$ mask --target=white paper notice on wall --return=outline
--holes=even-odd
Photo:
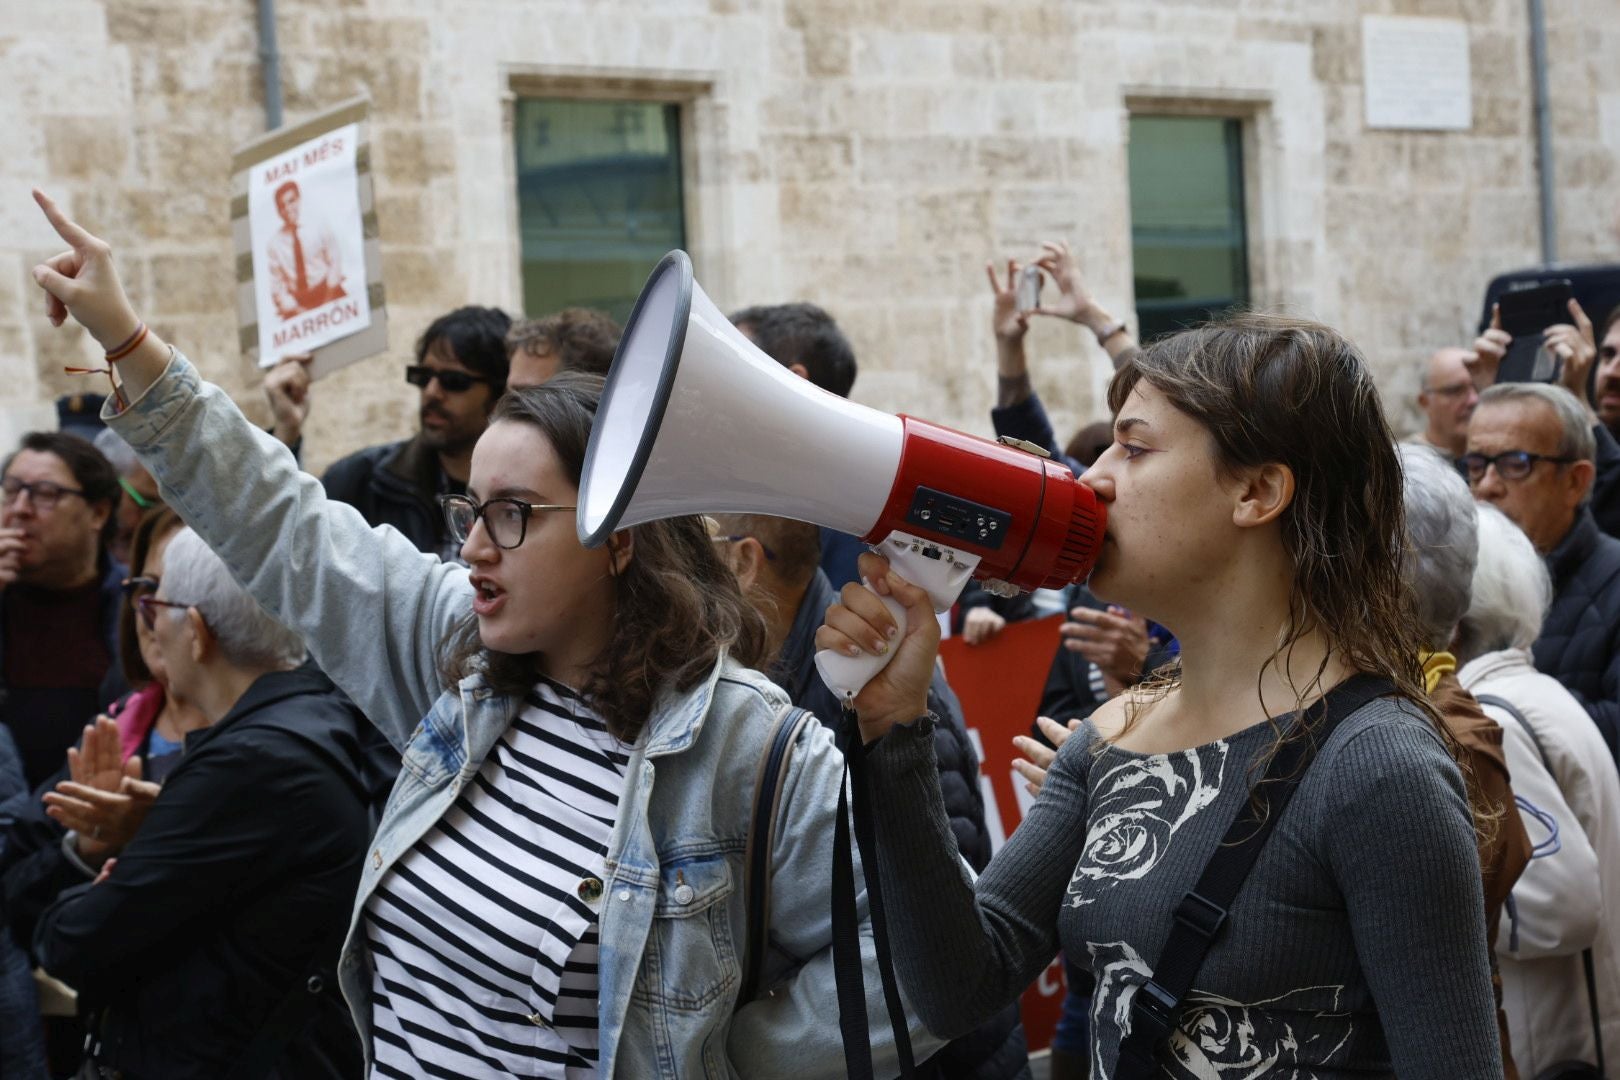
[[[1468,26],[1461,20],[1416,17],[1364,16],[1362,20],[1365,124],[1370,128],[1418,130],[1468,130],[1472,124]]]

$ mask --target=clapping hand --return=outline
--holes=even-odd
[[[1040,730],[1052,744],[1051,748],[1032,738],[1024,735],[1014,736],[1013,744],[1026,758],[1014,760],[1013,767],[1026,781],[1026,789],[1033,795],[1038,795],[1044,784],[1047,772],[1056,756],[1057,751],[1081,724],[1079,719],[1070,720],[1067,727],[1050,718],[1041,715],[1036,722]]]
[[[103,714],[92,725],[86,725],[80,747],[68,751],[70,779],[59,783],[54,791],[44,794],[47,815],[77,834],[77,849],[86,862],[97,863],[119,852],[135,834],[160,789],[159,785],[142,780],[142,768],[138,755],[121,762],[119,732],[115,722]]]

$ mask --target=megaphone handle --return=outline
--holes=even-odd
[[[819,650],[815,655],[816,665],[825,683],[843,701],[849,701],[892,660],[897,650],[892,648],[884,655],[873,655],[863,651],[859,656],[851,656],[832,650]],[[900,631],[899,637],[903,637],[907,627],[906,611],[893,597],[881,596],[881,600],[894,618]]]

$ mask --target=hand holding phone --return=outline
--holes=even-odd
[[[1020,312],[1032,312],[1040,306],[1040,295],[1043,282],[1043,275],[1039,266],[1033,264],[1023,267],[1019,274],[1017,286],[1017,307]]]

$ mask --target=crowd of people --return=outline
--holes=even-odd
[[[1018,995],[1061,953],[1069,986],[1050,1062],[1054,1078],[1263,1075],[1540,1078],[1620,1052],[1620,942],[1606,910],[1620,877],[1620,309],[1595,326],[1577,304],[1544,342],[1562,360],[1557,384],[1498,383],[1505,331],[1437,350],[1421,380],[1422,432],[1398,443],[1364,357],[1334,329],[1301,319],[1239,314],[1142,344],[1091,293],[1068,245],[1047,242],[1032,263],[1056,294],[1044,307],[1019,303],[1020,263],[988,266],[998,385],[991,426],[1071,466],[1107,509],[1107,535],[1091,577],[1050,595],[1003,597],[970,585],[949,623],[972,646],[1040,613],[1060,610],[1059,643],[1017,767],[1034,798],[1022,823],[993,851],[973,734],[940,663],[932,601],[857,539],[802,522],[742,513],[676,518],[619,530],[599,549],[580,545],[574,506],[594,417],[621,332],[609,315],[576,307],[524,321],[488,305],[457,308],[427,325],[403,374],[419,394],[416,432],[336,461],[318,479],[302,468],[306,421],[321,404],[307,355],[287,356],[263,380],[273,424],[264,431],[138,318],[106,245],[39,195],[67,250],[34,270],[51,322],[77,321],[108,352],[119,386],[87,433],[32,432],[5,456],[0,504],[0,1074],[6,1077],[845,1076],[830,890],[847,754],[863,758],[878,844],[855,880],[880,882],[910,1048],[890,1029],[865,888],[855,907],[876,1074],[1004,1080],[1030,1075]],[[1036,317],[1073,322],[1113,363],[1109,415],[1060,442],[1028,372],[1027,329]],[[851,343],[820,306],[748,306],[731,319],[767,356],[831,394],[849,396],[858,371]],[[844,704],[817,676],[818,648],[893,658],[854,700],[860,738],[839,744]],[[767,832],[756,835],[762,764],[781,732],[791,739]]]

